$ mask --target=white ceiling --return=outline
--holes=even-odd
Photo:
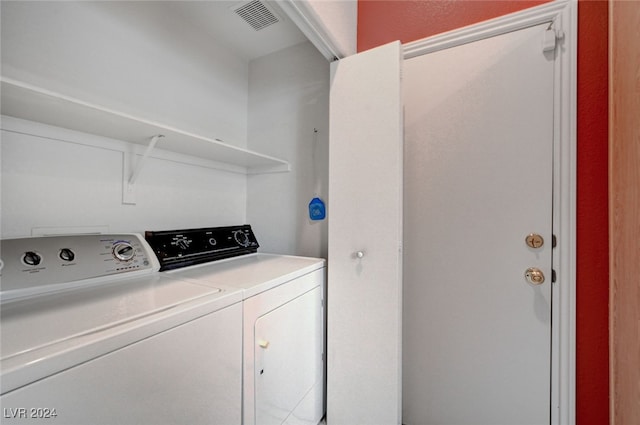
[[[193,28],[203,32],[206,37],[210,37],[227,46],[245,60],[250,60],[308,40],[305,36],[279,8],[275,2],[264,1],[263,3],[279,18],[278,22],[256,31],[233,11],[238,7],[249,2],[251,0],[209,0],[207,1],[180,1],[158,2],[145,2],[148,6],[164,8],[175,17],[178,17]]]

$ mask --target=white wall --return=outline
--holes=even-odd
[[[248,64],[226,48],[223,43],[208,36],[194,25],[189,25],[173,13],[172,2],[3,2],[1,6],[1,21],[2,75],[19,80],[113,109],[241,146],[246,146],[248,79]]]
[[[2,75],[137,116],[246,147],[248,85],[248,63],[218,43],[172,15],[169,2],[1,2]],[[246,176],[152,158],[145,167],[138,181],[136,205],[122,205],[122,153],[109,149],[114,143],[120,147],[123,143],[34,124],[26,132],[43,138],[2,131],[2,237],[28,236],[38,227],[104,226],[110,231],[134,231],[238,224],[246,221]],[[85,146],[68,141],[91,142],[98,147]]]
[[[311,43],[307,42],[252,61],[249,70],[249,148],[289,160],[293,165],[290,173],[250,176],[248,180],[247,197],[247,221],[253,225],[264,252],[327,257],[327,221],[310,221],[308,214],[308,205],[315,193],[326,202],[328,218],[330,214],[327,196],[328,172],[328,136],[329,64]],[[319,131],[314,138],[314,128]]]
[[[137,182],[137,205],[122,205],[122,179],[123,153],[112,149],[122,146],[121,142],[20,120],[20,132],[29,127],[30,134],[1,130],[1,199],[2,215],[0,237],[5,238],[28,236],[42,228],[70,228],[72,233],[78,227],[102,227],[102,231],[117,232],[143,232],[147,230],[159,230],[229,225],[244,223],[246,207],[246,176],[167,160],[150,158],[143,169]],[[3,118],[3,128],[12,128],[11,120]],[[92,142],[101,147],[82,145],[77,142]]]
[[[122,153],[109,148],[112,143],[93,136],[33,124],[35,137],[2,132],[2,237],[26,236],[38,227],[105,226],[111,231],[136,231],[252,223],[262,246],[261,251],[326,257],[326,222],[311,222],[308,218],[308,203],[316,193],[327,202],[328,112],[329,62],[308,42],[259,58],[248,64],[192,27],[179,27],[162,2],[2,2],[2,75],[137,116],[248,147],[259,152],[291,161],[291,173],[247,176],[152,158],[137,181],[137,205],[122,205]],[[91,139],[93,147],[75,143]],[[312,129],[318,128],[317,143]]]
[[[341,53],[345,56],[349,56],[357,53],[357,0],[307,0],[308,5],[313,11],[332,38]]]

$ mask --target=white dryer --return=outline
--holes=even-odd
[[[41,423],[48,420],[68,424],[241,424],[242,292],[232,288],[222,289],[179,280],[158,272],[159,264],[141,235],[119,234],[115,235],[83,235],[1,240],[1,354],[0,363],[2,423]]]
[[[326,270],[325,259],[257,253],[258,243],[249,225],[156,232],[147,232],[145,236],[160,260],[162,270],[176,278],[221,288],[235,288],[243,291],[243,424],[248,425],[289,424],[317,425],[324,416],[324,292]]]

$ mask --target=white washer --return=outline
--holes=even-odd
[[[212,424],[241,424],[242,292],[182,281],[157,272],[159,264],[140,235],[114,235],[84,235],[2,240],[1,327],[1,358],[0,363],[3,423],[24,423],[55,419],[58,423],[125,424]]]
[[[324,290],[326,270],[325,259],[256,253],[258,245],[249,225],[231,227],[181,230],[166,232],[147,232],[147,238],[162,263],[173,269],[166,272],[170,276],[215,287],[241,289],[243,293],[243,355],[243,424],[248,425],[289,424],[318,424],[324,416]],[[178,258],[183,258],[188,266],[180,268]],[[232,258],[218,258],[236,255]]]

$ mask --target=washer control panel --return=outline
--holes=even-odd
[[[46,289],[47,285],[53,285],[141,270],[158,270],[157,262],[145,241],[139,234],[86,234],[84,235],[72,235],[5,239],[0,241],[0,252],[2,259],[0,263],[1,292],[39,288]]]
[[[163,231],[146,231],[145,236],[161,264],[160,271],[183,267],[256,252],[259,245],[250,225],[246,225]]]

